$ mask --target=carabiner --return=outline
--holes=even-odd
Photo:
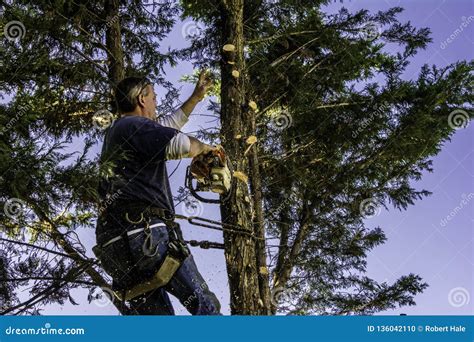
[[[125,214],[125,216],[126,220],[130,223],[134,224],[138,224],[142,222],[144,219],[144,217],[143,212],[140,212],[140,219],[137,221],[133,221],[129,218],[128,213],[127,211]]]
[[[150,221],[148,219],[145,224],[144,230],[145,238],[144,242],[142,246],[142,251],[145,256],[152,257],[158,254],[158,243],[156,246],[153,252],[153,234],[151,230],[149,225]]]

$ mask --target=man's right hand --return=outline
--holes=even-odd
[[[217,147],[200,142],[199,140],[193,137],[189,136],[190,142],[190,148],[189,157],[193,157],[192,158],[201,154],[206,154],[212,151],[217,150]]]

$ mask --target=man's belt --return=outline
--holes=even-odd
[[[113,211],[128,212],[138,212],[142,213],[147,216],[155,216],[167,220],[173,220],[175,216],[171,210],[150,205],[142,202],[136,203],[121,200],[115,202]]]
[[[103,244],[102,245],[101,247],[104,248],[109,245],[113,243],[122,239],[122,235],[120,235],[115,237]],[[136,234],[145,230],[145,227],[141,228],[138,228],[127,232],[127,236],[130,236]],[[150,230],[151,228],[155,228],[161,226],[166,226],[166,224],[164,223],[157,223],[149,226]]]

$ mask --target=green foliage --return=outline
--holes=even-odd
[[[4,34],[0,40],[0,90],[3,101],[0,107],[0,176],[0,203],[2,207],[0,218],[2,237],[8,240],[0,240],[3,252],[0,259],[7,262],[0,269],[5,275],[0,292],[1,312],[40,314],[38,308],[49,303],[63,304],[65,300],[75,301],[68,292],[79,286],[94,289],[93,283],[68,255],[75,254],[87,259],[85,249],[76,233],[77,228],[94,228],[98,206],[97,185],[100,172],[111,166],[105,163],[99,169],[97,157],[91,152],[104,132],[92,119],[98,110],[111,110],[110,103],[113,84],[108,78],[109,59],[106,38],[107,28],[120,21],[126,75],[147,75],[154,83],[172,91],[176,90],[163,76],[163,66],[176,64],[177,51],[159,52],[161,40],[168,34],[174,23],[177,6],[169,4],[146,4],[134,1],[121,1],[119,16],[112,17],[105,9],[105,1],[2,1],[0,22],[2,29],[9,23],[16,21],[21,23],[18,39],[7,39]],[[33,301],[22,302],[14,295],[25,286],[30,286]],[[73,250],[59,255],[54,253],[64,250],[64,242]],[[4,212],[3,208],[9,208],[10,212]]]
[[[415,80],[405,80],[403,75],[412,57],[430,43],[429,30],[398,21],[399,7],[372,14],[365,10],[352,13],[342,7],[336,14],[327,14],[327,6],[331,1],[296,0],[266,1],[245,1],[244,20],[245,70],[241,70],[247,89],[246,100],[256,102],[260,110],[256,116],[260,167],[262,173],[266,232],[279,242],[280,248],[271,247],[272,280],[290,291],[287,302],[280,306],[281,312],[296,314],[370,314],[404,305],[414,305],[414,297],[426,288],[421,278],[412,274],[399,278],[392,285],[365,277],[367,253],[387,240],[381,227],[366,228],[361,204],[368,199],[375,205],[385,206],[389,203],[402,211],[430,192],[413,189],[409,181],[420,179],[423,171],[432,171],[430,158],[436,155],[455,130],[447,121],[453,110],[463,109],[472,118],[473,90],[473,63],[461,61],[441,69],[424,66]],[[63,252],[53,228],[57,229],[78,255],[85,256],[85,250],[75,232],[78,227],[92,227],[97,210],[97,186],[99,175],[107,172],[114,161],[98,166],[98,159],[89,152],[104,132],[91,120],[98,110],[109,109],[113,84],[108,78],[108,60],[105,35],[108,27],[120,19],[126,75],[145,75],[168,90],[163,109],[176,101],[177,91],[163,76],[163,66],[176,64],[178,58],[190,59],[197,66],[208,66],[217,76],[220,72],[221,1],[181,0],[179,9],[174,2],[145,3],[134,1],[121,1],[119,19],[104,12],[104,1],[25,1],[3,2],[2,26],[15,20],[25,25],[24,35],[18,40],[0,39],[0,91],[4,100],[0,107],[0,203],[3,207],[15,199],[22,209],[12,215],[0,214],[3,237],[24,243],[20,245],[1,239],[0,278],[21,280],[0,282],[0,305],[3,311],[18,306],[13,312],[39,314],[39,307],[48,303],[74,302],[69,291],[79,286],[93,289],[93,285],[77,264]],[[160,42],[171,29],[178,14],[204,25],[186,50],[159,53]],[[30,285],[37,299],[22,306],[16,293]],[[220,135],[217,129],[206,135],[214,141]],[[219,100],[210,106],[219,115]],[[186,201],[187,194],[180,192],[180,200]],[[212,95],[227,85],[219,84]],[[397,46],[397,53],[387,48]]]
[[[426,190],[415,190],[410,185],[410,181],[420,179],[423,171],[432,171],[430,158],[436,155],[455,130],[448,119],[453,110],[461,109],[473,117],[473,62],[461,61],[441,69],[424,65],[416,80],[406,80],[403,75],[413,56],[431,42],[429,28],[417,29],[409,23],[401,23],[397,18],[402,9],[397,7],[375,13],[364,10],[353,13],[342,7],[335,14],[326,14],[328,1],[246,1],[244,17],[245,70],[240,70],[246,81],[247,100],[254,100],[260,109],[257,118],[260,163],[264,195],[267,234],[280,241],[280,248],[271,250],[273,280],[280,287],[287,288],[289,301],[280,305],[280,312],[299,314],[369,314],[406,305],[414,305],[414,297],[428,286],[416,275],[403,276],[391,285],[365,277],[367,252],[386,241],[382,228],[365,228],[363,204],[368,201],[372,210],[390,203],[401,211],[431,193]],[[185,14],[208,25],[192,39],[191,49],[185,50],[188,56],[201,56],[199,63],[219,68],[221,32],[219,6],[203,6],[199,1],[183,1]],[[291,275],[286,277],[285,272],[289,267]],[[309,227],[300,237],[303,227]]]

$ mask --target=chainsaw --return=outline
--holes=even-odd
[[[194,157],[191,163],[186,170],[186,179],[185,184],[186,186],[194,197],[203,202],[210,203],[219,203],[226,200],[230,197],[231,189],[233,185],[232,174],[232,166],[230,161],[226,155],[224,150],[220,145],[217,149],[206,154],[202,154]],[[222,197],[219,199],[210,199],[201,197],[197,192],[213,192],[218,194]],[[193,185],[193,180],[196,180],[196,186]]]

